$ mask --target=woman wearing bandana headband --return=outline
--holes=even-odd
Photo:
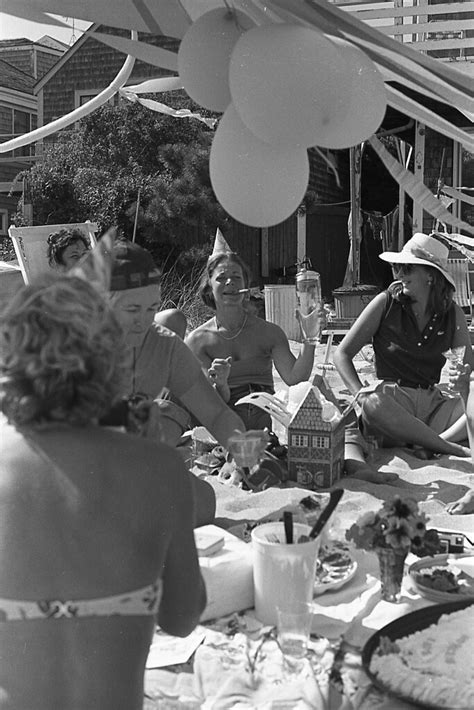
[[[458,365],[450,365],[450,378],[454,386],[468,376],[474,365],[474,358],[465,316],[461,308],[452,300],[456,285],[448,269],[448,248],[433,236],[417,233],[404,246],[401,252],[383,252],[379,258],[392,264],[395,280],[387,290],[377,295],[364,310],[343,340],[335,353],[334,362],[342,378],[361,406],[360,425],[364,434],[375,436],[380,446],[411,446],[421,458],[436,453],[470,457],[470,450],[460,444],[467,438],[463,400],[456,391],[442,391],[438,385],[446,357],[444,353],[458,347],[465,352]],[[363,387],[353,364],[353,358],[368,342],[373,344],[377,380],[372,387]]]

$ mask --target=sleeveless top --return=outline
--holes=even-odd
[[[409,305],[394,298],[389,289],[386,293],[386,304],[380,325],[373,338],[376,372],[377,378],[394,382],[406,387],[429,387],[439,382],[441,370],[445,363],[445,357],[441,354],[452,347],[456,326],[456,310],[453,302],[445,314],[435,314],[421,333]]]

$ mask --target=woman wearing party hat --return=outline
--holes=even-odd
[[[201,362],[211,381],[224,400],[233,408],[239,399],[252,392],[274,393],[272,369],[274,365],[285,383],[291,385],[308,380],[312,371],[315,349],[315,345],[304,342],[298,358],[292,354],[287,337],[279,326],[259,318],[248,309],[250,275],[248,267],[239,256],[231,250],[221,232],[217,230],[213,253],[209,259],[200,289],[202,301],[216,313],[213,317],[188,335],[185,341]],[[271,428],[271,416],[254,405],[239,405],[235,409],[248,429]]]
[[[434,236],[416,233],[404,246],[401,252],[383,252],[379,258],[391,264],[396,279],[387,290],[375,297],[364,310],[336,350],[334,362],[342,378],[361,406],[361,423],[364,433],[375,436],[381,446],[411,445],[421,457],[434,452],[468,457],[471,451],[459,443],[467,438],[463,402],[457,391],[442,391],[438,386],[442,369],[448,357],[459,355],[458,362],[451,365],[451,376],[455,379],[474,367],[474,358],[465,316],[461,308],[453,300],[455,283],[448,269],[448,248]],[[352,361],[362,347],[371,342],[374,348],[377,381],[371,388],[363,387]]]

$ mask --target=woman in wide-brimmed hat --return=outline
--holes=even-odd
[[[353,359],[363,346],[372,341],[374,350],[377,381],[372,387],[364,389],[357,397],[361,408],[361,424],[365,433],[376,436],[381,446],[409,445],[430,452],[469,456],[470,450],[457,443],[467,438],[463,403],[457,392],[443,392],[438,386],[442,369],[446,361],[445,352],[457,348],[464,348],[464,353],[457,368],[458,377],[463,377],[474,365],[474,358],[465,316],[461,308],[453,300],[455,284],[448,268],[448,248],[434,236],[416,233],[404,246],[400,252],[383,252],[379,257],[391,264],[396,279],[387,290],[379,294],[369,303],[338,347],[334,359],[337,369],[353,395],[358,394],[362,386],[353,364]]]

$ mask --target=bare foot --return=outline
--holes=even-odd
[[[458,452],[453,452],[454,455],[461,457],[466,457],[471,458],[471,449],[462,445],[453,443],[452,445],[457,448]]]
[[[358,479],[363,480],[377,484],[388,484],[392,483],[398,479],[398,475],[395,473],[387,473],[379,472],[365,463],[353,460],[345,460],[345,470],[347,475]]]
[[[410,447],[410,452],[417,458],[424,460],[428,460],[432,459],[438,455],[454,455],[462,458],[471,457],[471,449],[460,444],[452,442],[444,442],[449,446],[445,447],[449,450],[441,452],[434,452],[418,445],[414,445]]]
[[[414,445],[411,449],[411,453],[417,458],[421,460],[429,460],[434,457],[434,453],[420,446],[416,446]]]
[[[446,509],[447,512],[452,515],[457,514],[467,514],[474,513],[474,490],[471,490],[459,499],[449,504]]]

